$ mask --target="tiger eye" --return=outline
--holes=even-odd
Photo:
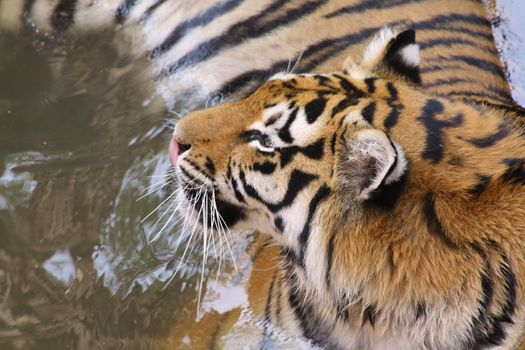
[[[265,136],[263,139],[263,145],[268,148],[272,148],[273,147],[273,143],[271,139],[269,137]]]

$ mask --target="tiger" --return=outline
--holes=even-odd
[[[359,60],[348,58],[340,70],[329,73],[278,73],[246,98],[189,113],[177,123],[171,143],[171,159],[182,186],[176,195],[188,219],[214,230],[208,217],[196,215],[200,208],[213,206],[226,225],[236,231],[255,229],[268,233],[280,247],[281,264],[273,275],[267,296],[275,302],[267,304],[264,316],[269,323],[306,338],[319,347],[347,349],[515,349],[523,339],[525,315],[524,277],[525,273],[525,142],[522,125],[503,110],[431,94],[421,89],[419,48],[413,29],[399,30],[386,27],[368,44]]]
[[[428,62],[423,70],[425,88],[437,93],[480,101],[513,108],[514,104],[493,40],[490,21],[482,4],[475,0],[452,1],[416,0],[375,1],[369,0],[300,0],[291,2],[283,0],[202,0],[196,1],[150,0],[0,0],[0,35],[31,35],[48,41],[67,39],[81,40],[84,36],[105,34],[113,43],[120,58],[140,66],[141,79],[135,84],[160,97],[160,102],[149,109],[154,113],[165,113],[167,109],[182,112],[246,96],[276,72],[294,69],[300,71],[330,71],[338,68],[338,62],[362,49],[368,39],[384,25],[400,25],[408,22],[420,32],[423,50]],[[449,50],[454,51],[453,55],[445,55]]]
[[[212,153],[196,155],[196,142],[184,141],[178,133],[193,128],[202,135],[247,127],[248,116],[239,117],[234,109],[253,102],[253,111],[269,110],[275,120],[264,128],[279,125],[279,120],[297,108],[294,119],[304,119],[312,89],[333,91],[318,98],[308,109],[324,111],[315,120],[313,134],[298,134],[289,125],[288,154],[277,161],[251,159],[242,181],[237,170],[227,180],[240,198],[222,197],[229,193],[223,182],[216,206],[231,227],[241,224],[269,235],[258,238],[251,251],[254,266],[248,286],[249,305],[262,321],[262,342],[252,346],[266,347],[270,324],[324,347],[388,349],[397,348],[511,348],[520,341],[521,299],[521,271],[517,247],[507,241],[478,239],[470,234],[464,243],[462,224],[478,228],[477,220],[454,216],[466,213],[464,208],[447,209],[443,204],[457,200],[443,190],[454,178],[466,187],[475,182],[470,192],[461,187],[457,192],[467,208],[472,195],[477,209],[493,223],[479,229],[484,232],[506,219],[499,212],[483,211],[483,204],[500,197],[508,199],[507,191],[519,191],[520,159],[489,166],[452,153],[451,145],[437,153],[447,160],[429,164],[417,154],[424,136],[439,144],[455,131],[469,136],[493,129],[490,115],[482,130],[463,131],[468,116],[494,113],[519,121],[524,113],[513,101],[494,43],[487,13],[480,1],[395,0],[391,1],[349,0],[271,0],[175,1],[169,0],[0,0],[0,34],[81,40],[84,35],[112,32],[118,53],[145,67],[146,85],[142,79],[136,89],[146,88],[163,99],[152,113],[180,112],[251,97],[183,117],[170,144],[172,162],[177,168],[195,156],[188,180],[199,174],[211,181],[223,175],[224,164],[215,158],[229,155],[239,140],[206,141]],[[395,167],[380,181],[351,181],[334,184],[343,168],[330,166],[344,150],[333,122],[316,130],[336,108],[334,98],[346,95],[345,82],[350,99],[342,103],[333,119],[357,124],[349,128],[370,128],[352,139],[351,147],[378,140],[373,152],[389,152],[385,164],[372,160],[359,176],[395,160]],[[172,327],[165,348],[237,348],[224,340],[243,313],[238,307],[222,315],[212,311],[197,321],[193,313]],[[399,28],[407,25],[417,30],[423,63],[412,66],[395,59],[372,67],[387,40],[399,36],[395,30],[386,30],[375,40],[365,65],[355,66],[350,59],[338,75],[322,73],[338,71],[347,57],[356,57],[382,27]],[[399,236],[385,238],[381,245],[349,245],[341,235],[316,237],[313,228],[328,227],[334,231],[341,216],[354,219],[364,212],[360,204],[367,205],[366,218],[351,225],[353,238],[358,230],[399,226]],[[408,117],[432,95],[446,110],[462,110],[462,118],[441,120],[445,112],[433,113],[423,126],[414,121],[409,136],[402,133]],[[412,227],[413,232],[430,233],[420,244],[444,261],[421,272],[416,257],[401,238]],[[241,139],[256,150],[254,156],[272,157],[270,150],[284,146],[256,131],[263,127],[259,124]],[[267,217],[252,217],[259,211],[279,204],[289,211],[269,222]],[[458,276],[449,272],[439,286],[423,284],[448,265],[457,266]],[[510,119],[486,149],[492,151],[510,138]],[[407,62],[420,63],[410,30],[398,38],[409,40]],[[358,261],[355,270],[341,270],[359,251],[364,248],[371,256]],[[339,189],[356,197],[338,208],[332,203]],[[270,178],[286,168],[297,171],[280,174],[281,183],[267,192],[257,186],[271,186]],[[332,131],[335,137],[310,145],[294,144]],[[432,189],[422,197],[420,179],[432,174]],[[341,290],[349,272],[360,278],[360,284]],[[378,284],[379,277],[397,279],[386,285],[407,287],[399,292]],[[217,128],[201,130],[194,122],[199,116]],[[298,251],[297,240],[281,232],[294,235],[300,227],[304,249]],[[479,315],[471,314],[477,297],[482,296]],[[307,202],[307,211],[295,216],[293,208]],[[264,200],[269,193],[292,202]],[[401,284],[413,268],[422,273]],[[374,271],[363,270],[369,261],[376,264]],[[445,289],[448,294],[434,295],[429,291]],[[464,290],[453,289],[466,278]],[[247,202],[256,205],[256,210],[246,210]],[[520,197],[514,193],[509,203],[515,203]],[[231,163],[232,172],[244,165]],[[367,113],[376,117],[371,120],[362,120]],[[417,101],[405,101],[409,92]],[[357,195],[357,186],[369,186]],[[347,121],[342,115],[343,111],[352,114]],[[309,72],[314,75],[297,75],[292,72]],[[383,120],[389,120],[382,128],[376,128]],[[498,178],[504,166],[504,182]],[[340,245],[350,249],[341,255]],[[451,302],[438,303],[448,295]],[[502,303],[515,298],[513,306]],[[300,178],[301,188],[292,186]],[[401,301],[396,293],[407,293]],[[181,203],[189,199],[181,193]],[[390,119],[383,115],[392,109]],[[323,182],[327,187],[313,188]],[[369,82],[375,91],[367,91]],[[456,304],[466,300],[467,306]],[[192,343],[186,344],[188,334]]]

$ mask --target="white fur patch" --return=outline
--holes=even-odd
[[[407,46],[400,50],[399,54],[400,54],[405,64],[409,66],[415,67],[419,66],[420,60],[419,45],[415,44],[411,44]]]
[[[264,110],[262,118],[263,122],[266,123],[270,118],[274,117],[279,114],[286,115],[288,114],[289,103],[280,103],[276,105],[271,107]]]
[[[289,80],[295,77],[296,75],[296,74],[284,72],[280,72],[273,75],[273,76],[268,79],[268,81],[276,80],[280,80],[284,81]]]
[[[398,144],[394,141],[392,141],[396,150],[397,154],[397,163],[395,168],[391,173],[385,180],[385,184],[389,184],[394,182],[398,180],[405,172],[407,168],[408,163],[403,150],[399,144]]]
[[[389,27],[383,27],[381,30],[364,50],[362,64],[368,66],[377,64],[382,57],[387,45],[397,34]]]
[[[346,71],[347,75],[348,75],[352,78],[358,80],[364,80],[370,76],[360,68],[352,67],[353,68],[348,68]]]

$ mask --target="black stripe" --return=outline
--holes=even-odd
[[[340,82],[340,84],[343,90],[345,90],[347,97],[356,98],[356,99],[364,97],[365,95],[364,93],[348,80],[345,77],[338,74],[334,74],[334,76],[338,78]]]
[[[500,269],[501,273],[505,280],[506,303],[503,308],[502,313],[498,319],[502,322],[507,322],[512,323],[512,317],[514,314],[516,305],[517,287],[517,278],[513,271],[508,257],[506,254],[502,253],[503,263]]]
[[[474,83],[479,85],[481,92],[476,92],[469,90],[455,90],[449,91],[442,93],[436,93],[437,96],[442,96],[446,98],[451,98],[454,96],[460,96],[464,98],[468,101],[472,101],[476,102],[474,98],[477,97],[482,100],[491,99],[500,103],[506,104],[512,101],[511,97],[507,99],[500,97],[498,95],[487,93],[491,90],[481,85]]]
[[[297,255],[294,251],[290,249],[285,247],[281,247],[281,252],[280,257],[281,255],[281,260],[285,262],[287,265],[294,266],[298,266],[298,260]]]
[[[245,201],[245,199],[241,192],[240,192],[238,188],[238,184],[234,177],[231,177],[231,181],[235,197],[239,202],[244,203]]]
[[[326,106],[326,99],[322,98],[318,98],[309,102],[305,105],[304,110],[306,115],[306,119],[309,124],[313,124],[322,114],[323,113]]]
[[[126,20],[132,8],[136,5],[137,1],[138,0],[124,0],[118,7],[115,14],[115,19],[118,25],[119,24],[123,24]]]
[[[331,273],[333,262],[333,255],[335,238],[335,233],[332,233],[329,240],[328,245],[328,247],[326,253],[326,267],[325,278],[325,282],[328,288],[330,288],[331,284]]]
[[[286,187],[287,191],[281,201],[275,204],[265,201],[253,186],[247,183],[244,172],[241,170],[239,175],[241,183],[246,194],[262,203],[271,211],[275,213],[276,212],[291,205],[299,193],[318,177],[312,174],[305,173],[298,170],[293,171]]]
[[[376,103],[372,101],[371,103],[370,103],[363,109],[362,114],[363,117],[368,123],[373,124],[374,116],[375,115]]]
[[[498,126],[498,131],[497,131],[493,134],[486,137],[468,140],[467,141],[480,148],[486,148],[492,146],[497,142],[503,139],[508,135],[510,131],[508,127],[505,123],[506,122],[501,122]]]
[[[141,17],[141,21],[145,20],[151,16],[155,10],[157,10],[162,4],[166,2],[166,0],[157,0],[157,2],[149,6],[146,10]]]
[[[461,78],[447,78],[443,79],[438,79],[431,81],[426,81],[423,85],[426,89],[430,89],[436,87],[449,87],[456,84],[468,83],[472,84],[476,84],[483,92],[473,92],[469,90],[456,90],[448,91],[444,93],[439,95],[447,96],[448,94],[455,95],[469,96],[486,97],[502,102],[507,109],[511,108],[507,105],[512,101],[510,96],[507,91],[503,89],[490,84],[486,84],[480,85],[480,83],[469,79]],[[494,94],[489,94],[486,92],[491,92]]]
[[[464,38],[454,37],[446,38],[441,37],[437,38],[433,38],[426,41],[420,42],[418,44],[422,50],[432,48],[436,46],[445,46],[449,47],[453,45],[463,45],[472,47],[478,49],[482,46],[482,42],[470,40]],[[490,54],[495,56],[499,54],[497,52],[492,45],[483,45],[483,51],[487,52]]]
[[[497,64],[491,61],[472,56],[464,55],[450,55],[448,56],[440,56],[429,59],[427,61],[428,64],[445,61],[446,62],[451,62],[456,61],[461,62],[473,67],[496,75],[500,77],[501,79],[506,80],[506,76],[501,67]]]
[[[408,169],[405,169],[405,172],[395,181],[391,183],[387,184],[382,183],[380,186],[371,193],[369,199],[365,201],[365,205],[367,209],[377,209],[383,211],[391,211],[395,206],[398,200],[403,193],[405,188],[408,181]]]
[[[271,174],[275,171],[276,167],[276,164],[268,161],[261,163],[257,162],[253,164],[253,170],[261,173],[267,175]]]
[[[476,183],[473,187],[468,190],[468,193],[472,195],[476,198],[480,196],[486,189],[490,183],[491,181],[491,176],[482,174],[476,174],[477,179]]]
[[[513,101],[511,99],[510,103],[500,104],[496,104],[485,101],[482,102],[483,107],[488,108],[505,111],[505,113],[509,113],[512,114],[512,117],[523,119],[525,119],[525,108],[522,107],[518,105]]]
[[[265,319],[263,337],[263,349],[269,348],[268,347],[264,345],[268,345],[271,341],[269,338],[271,331],[270,333],[271,327],[270,329],[271,319],[271,308],[272,302],[273,292],[276,276],[276,271],[278,270],[275,270],[272,276],[271,283],[268,292],[265,309]]]
[[[318,190],[310,202],[309,206],[308,215],[306,220],[303,226],[302,232],[300,233],[298,242],[300,247],[299,260],[300,266],[305,266],[304,261],[304,256],[308,246],[309,237],[311,232],[311,228],[312,220],[321,202],[327,198],[331,192],[330,188],[327,185],[323,184]]]
[[[199,173],[206,174],[211,180],[213,177],[213,176],[202,169],[199,164],[195,163],[193,160],[186,158],[185,157],[184,161],[193,168],[193,169]]]
[[[275,227],[281,234],[284,233],[284,227],[282,219],[280,216],[277,216],[274,220],[274,225]]]
[[[305,293],[298,282],[295,273],[288,266],[288,270],[286,273],[289,289],[288,302],[298,321],[301,332],[303,337],[312,341],[313,345],[321,347],[327,346],[329,341],[331,332],[333,328],[317,315],[320,315],[314,308],[308,294]]]
[[[231,227],[239,221],[245,219],[245,213],[243,208],[237,206],[231,203],[222,200],[217,197],[215,197],[216,207],[218,211],[225,223],[227,227]],[[211,224],[211,220],[207,221]],[[210,214],[211,216],[211,211]]]
[[[308,304],[301,298],[295,286],[292,286],[289,290],[289,296],[288,301],[293,311],[299,322],[299,325],[301,329],[302,335],[307,339],[311,339],[311,330],[309,326],[308,318],[309,308],[307,308]]]
[[[290,114],[284,126],[280,129],[279,128],[278,134],[279,138],[284,142],[288,143],[292,143],[294,140],[290,133],[290,129],[291,125],[295,120],[298,112],[298,107],[295,107]]]
[[[501,180],[508,182],[516,184],[525,185],[525,168],[524,170],[525,163],[525,159],[519,158],[507,158],[502,161],[507,167],[507,169],[503,175]]]
[[[331,118],[332,116],[332,118],[339,113],[349,107],[357,104],[359,100],[350,98],[343,98],[332,110]]]
[[[423,213],[427,228],[428,232],[436,237],[444,244],[449,248],[454,249],[458,249],[458,246],[453,242],[444,229],[438,216],[435,210],[435,206],[434,195],[431,193],[429,193],[424,197],[422,205]]]
[[[259,37],[282,26],[287,25],[313,12],[318,8],[326,3],[328,0],[313,0],[308,2],[297,8],[291,9],[272,19],[278,9],[288,4],[288,0],[276,0],[258,14],[250,17],[232,26],[224,33],[200,45],[185,55],[177,61],[161,71],[161,76],[167,76],[172,74],[181,68],[193,65],[203,61],[215,54],[220,50],[237,45],[241,42],[251,38]]]
[[[77,0],[61,0],[56,6],[51,17],[51,24],[54,30],[58,32],[63,32],[67,30],[74,22],[74,15],[76,8]]]
[[[426,145],[425,149],[422,153],[422,158],[431,160],[433,163],[437,163],[442,159],[444,143],[442,133],[444,128],[451,128],[460,126],[463,121],[463,116],[459,115],[451,120],[444,121],[438,120],[435,117],[443,112],[444,108],[442,103],[435,99],[429,99],[424,106],[420,117],[416,118],[421,121],[427,130]]]
[[[511,269],[508,257],[502,252],[500,247],[496,245],[495,248],[501,254],[503,261],[500,267],[500,272],[505,280],[506,303],[502,307],[502,311],[500,315],[490,315],[489,308],[493,298],[493,283],[492,276],[494,274],[484,251],[478,245],[472,244],[473,248],[477,251],[485,262],[485,268],[481,279],[482,291],[482,297],[477,315],[473,317],[472,338],[469,342],[470,348],[477,349],[482,349],[488,346],[501,345],[507,336],[507,332],[503,323],[513,323],[512,316],[514,312],[516,299],[516,278]]]
[[[371,325],[373,329],[375,325],[376,314],[377,316],[377,310],[375,305],[374,304],[370,304],[368,305],[367,305],[363,312],[362,326],[364,326],[368,321]]]
[[[216,171],[215,168],[215,166],[211,158],[207,157],[206,156],[206,160],[205,165],[207,169],[212,176],[214,176]]]
[[[370,78],[366,78],[364,81],[367,86],[367,91],[370,93],[374,93],[375,91],[375,81],[378,79],[374,77],[368,77]]]
[[[337,134],[335,131],[334,134],[332,136],[330,144],[331,153],[334,154],[335,154],[336,146]]]
[[[277,300],[275,306],[275,325],[280,326],[282,321],[281,320],[282,300],[282,291],[283,287],[282,282],[282,277],[283,276],[279,275],[277,290]]]
[[[162,43],[151,52],[151,57],[157,57],[168,51],[187,33],[192,29],[196,27],[203,26],[211,22],[217,18],[229,12],[239,6],[244,0],[230,0],[223,3],[216,4],[197,16],[187,20],[175,27]]]
[[[318,160],[322,159],[324,152],[324,139],[320,139],[315,142],[305,147],[294,146],[286,147],[282,148],[278,150],[280,154],[281,158],[280,163],[281,168],[284,168],[293,158],[296,154],[300,153],[307,157],[311,159]]]
[[[430,20],[414,23],[411,27],[417,30],[421,30],[430,29],[464,34],[472,37],[474,40],[483,39],[490,42],[494,42],[491,32],[490,22],[486,18],[471,14],[466,15],[460,14],[449,14],[437,16]],[[476,25],[482,29],[478,30],[471,26]],[[466,26],[457,25],[462,23],[466,24]]]
[[[401,111],[404,107],[404,105],[398,102],[398,92],[393,83],[389,82],[386,85],[387,89],[389,92],[390,96],[387,100],[388,106],[392,108],[389,113],[385,119],[383,124],[387,131],[389,130],[397,124]]]
[[[190,173],[189,170],[185,169],[185,168],[181,163],[180,167],[181,171],[186,177],[186,182],[191,183],[193,185],[196,180],[192,180],[195,179],[195,176]]]
[[[423,317],[426,317],[426,306],[425,302],[418,302],[416,306],[415,319],[417,320]]]

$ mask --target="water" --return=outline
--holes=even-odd
[[[136,63],[119,55],[111,45],[112,32],[102,37],[91,37],[75,43],[58,40],[33,41],[10,37],[0,37],[0,213],[0,349],[31,349],[154,348],[168,344],[177,347],[195,343],[183,329],[212,313],[222,313],[246,306],[245,284],[250,270],[250,260],[245,250],[252,240],[239,236],[233,247],[239,272],[235,271],[230,257],[223,261],[222,271],[216,281],[217,263],[213,249],[208,252],[211,262],[202,268],[202,247],[197,246],[182,259],[187,235],[176,235],[177,228],[166,226],[153,244],[149,240],[159,232],[170,213],[159,211],[142,220],[167,197],[162,185],[164,174],[168,171],[167,146],[170,134],[169,116],[161,113],[162,100],[136,87],[150,85],[140,75],[143,62]],[[499,48],[506,66],[515,99],[525,106],[525,30],[522,20],[525,8],[520,0],[502,0],[495,3],[489,2]],[[240,322],[225,339],[233,347],[258,335],[260,327],[244,312]],[[197,311],[197,297],[202,271],[205,292]],[[282,347],[295,347],[298,343],[282,341]],[[139,200],[149,189],[154,192]],[[178,267],[180,272],[171,280]]]

